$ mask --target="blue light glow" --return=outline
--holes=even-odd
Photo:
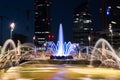
[[[109,15],[110,15],[110,7],[108,7],[106,11],[106,14]]]

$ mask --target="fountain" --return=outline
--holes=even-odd
[[[11,67],[12,66],[19,65],[21,62],[21,60],[29,59],[30,58],[29,53],[33,51],[34,50],[34,46],[31,47],[30,44],[25,43],[27,44],[21,44],[19,40],[18,39],[17,48],[13,40],[11,39],[9,39],[5,41],[5,44],[4,42],[2,49],[1,47],[0,57],[0,61],[1,65],[0,63],[0,68]],[[29,50],[27,52],[27,49],[31,49]]]
[[[63,33],[62,24],[60,24],[59,29],[59,35],[57,44],[56,45],[53,41],[47,42],[46,43],[46,53],[49,53],[51,55],[50,58],[50,59],[55,60],[59,60],[57,61],[62,60],[67,61],[68,59],[72,61],[72,60],[77,62],[78,60],[78,63],[83,62],[88,64],[89,63],[92,67],[93,63],[96,64],[108,66],[113,67],[120,67],[120,59],[116,54],[114,50],[108,42],[109,41],[107,41],[104,39],[99,39],[96,43],[94,47],[90,46],[86,47],[86,46],[84,47],[81,48],[78,44],[69,42],[68,43],[64,42]],[[82,49],[83,48],[83,50],[87,50],[85,52],[85,53],[80,52],[82,51]],[[77,57],[74,56],[77,55]]]
[[[49,51],[50,49],[51,53],[50,59],[62,59],[60,60],[65,59],[73,59],[73,56],[72,55],[77,53],[77,50],[78,44],[69,42],[68,43],[64,42],[63,33],[62,24],[60,24],[59,31],[59,35],[57,44],[56,44],[53,42],[49,42],[45,43],[47,44],[47,51]]]
[[[60,25],[59,32],[59,36],[57,44],[56,44],[52,41],[44,43],[46,44],[46,52],[44,51],[40,52],[41,55],[37,55],[38,52],[33,44],[27,43],[21,44],[18,40],[17,48],[13,40],[9,39],[6,41],[2,48],[0,56],[0,63],[4,66],[8,63],[13,64],[14,61],[18,63],[21,59],[24,60],[30,60],[30,62],[26,62],[17,66],[12,67],[7,70],[8,69],[4,69],[0,70],[0,75],[1,73],[0,80],[19,80],[17,79],[21,80],[25,79],[31,80],[33,79],[40,80],[83,80],[120,80],[119,75],[120,77],[120,59],[117,55],[115,51],[109,43],[104,39],[99,39],[96,43],[94,47],[90,46],[91,47],[88,46],[80,47],[78,44],[69,42],[68,43],[64,42],[63,36],[62,25],[61,23]],[[30,55],[32,54],[34,54],[38,57],[43,59],[42,60],[38,59],[37,61],[35,56],[31,60]],[[96,69],[96,66],[94,67],[94,61],[98,61],[95,64],[98,64],[99,60],[100,62],[99,67],[98,65]],[[10,50],[6,51],[6,49],[9,44],[11,45],[11,46]],[[48,59],[46,59],[46,55],[47,55],[49,54]],[[87,65],[82,65],[82,63],[87,63]],[[88,67],[89,63],[92,67]],[[52,63],[49,61],[51,61],[55,64],[50,64]],[[63,60],[64,63],[60,64]],[[17,57],[21,56],[20,57],[20,58]],[[118,69],[113,69],[116,68]],[[13,76],[16,75],[15,77]]]
[[[109,42],[102,38],[98,40],[93,48],[94,49],[90,52],[92,53],[91,56],[91,60],[90,65],[92,65],[92,60],[95,60],[93,59],[97,60],[96,59],[99,60],[103,63],[101,64],[105,64],[103,65],[111,67],[116,67],[120,68],[120,59],[117,55],[113,48],[112,47],[109,43]]]

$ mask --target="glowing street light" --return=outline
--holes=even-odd
[[[113,25],[109,24],[109,31],[111,34],[111,45],[113,45],[113,33],[112,26]]]
[[[37,37],[33,36],[33,40],[37,39],[35,38]]]
[[[91,37],[89,36],[88,35],[89,45],[90,46]]]
[[[10,25],[10,37],[12,40],[12,33],[15,27],[15,23],[13,21]]]

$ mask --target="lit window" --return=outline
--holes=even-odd
[[[76,20],[79,20],[79,18],[76,18]]]
[[[106,14],[109,15],[110,15],[110,12],[111,6],[108,6],[107,11],[106,9]]]
[[[93,31],[93,28],[91,28],[91,31]]]
[[[82,20],[83,19],[78,20],[81,22]]]
[[[42,21],[45,21],[45,19],[42,19]]]
[[[74,23],[78,23],[78,21],[74,21]]]
[[[118,24],[114,21],[111,21],[112,24]]]
[[[35,12],[35,14],[38,14],[38,12]]]
[[[46,31],[45,33],[51,33],[47,31]]]
[[[38,43],[43,43],[45,41],[38,41]]]
[[[45,38],[38,38],[38,40],[45,40]]]
[[[120,6],[115,6],[119,9],[120,9]]]
[[[84,20],[84,23],[91,23],[93,21],[89,20]]]
[[[49,25],[50,25],[49,21],[48,24]]]
[[[111,9],[111,6],[107,7],[110,9]]]
[[[50,6],[50,4],[47,4],[47,6]]]
[[[83,13],[83,15],[86,15],[86,13]]]
[[[76,16],[79,16],[79,14],[76,14]]]
[[[84,28],[84,30],[90,30],[88,28]]]
[[[36,5],[39,6],[43,6],[43,4],[38,4],[40,5]]]
[[[42,32],[35,32],[36,34],[40,34]]]

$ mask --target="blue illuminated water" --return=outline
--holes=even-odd
[[[63,33],[62,24],[60,24],[59,31],[58,44],[59,44],[58,47],[58,51],[56,56],[64,56],[64,42],[63,44],[64,40]]]
[[[57,43],[56,45],[53,41],[47,42],[46,48],[47,46],[46,50],[47,49],[46,51],[51,52],[52,55],[57,56],[69,56],[75,53],[76,55],[77,49],[77,48],[79,45],[75,43],[71,43],[70,40],[68,43],[64,41],[64,37],[62,24],[59,25],[58,39]]]

